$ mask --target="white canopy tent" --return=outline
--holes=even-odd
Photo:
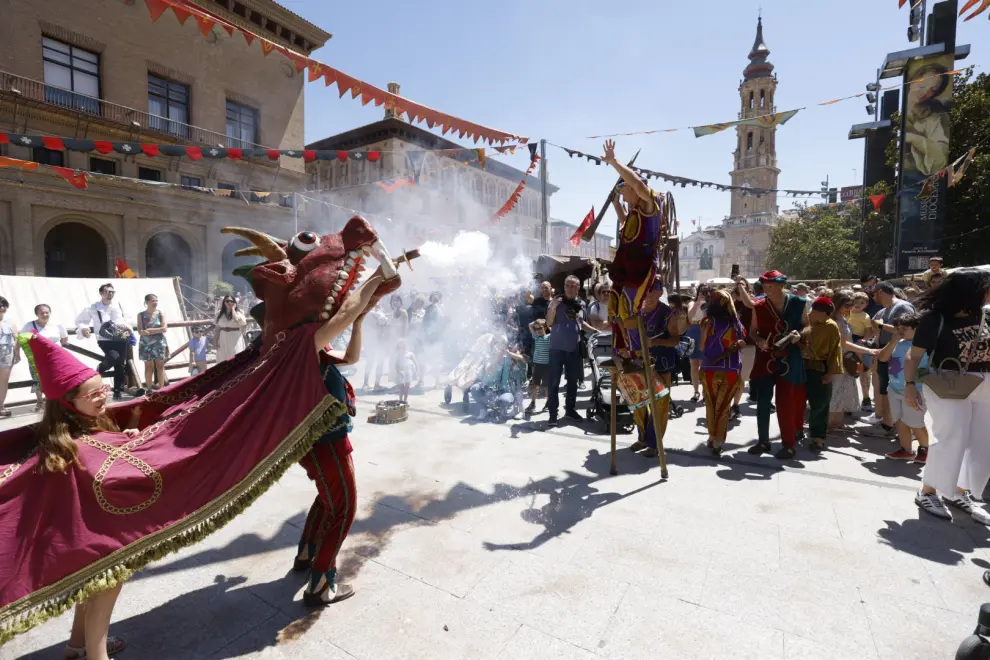
[[[34,309],[37,304],[49,304],[52,313],[50,322],[63,325],[71,332],[76,325],[76,319],[84,308],[99,300],[99,288],[110,280],[13,276],[0,276],[0,296],[6,298],[10,305],[5,317],[18,333],[25,324],[35,319]],[[135,326],[138,313],[144,309],[144,296],[155,293],[159,300],[159,309],[163,311],[167,321],[180,321],[186,318],[179,294],[177,278],[134,278],[111,280],[116,292],[115,300],[121,304],[127,323]],[[166,333],[169,348],[173,351],[188,341],[187,329],[172,327]],[[33,400],[33,396],[26,387],[10,390],[6,405],[15,405]],[[85,339],[70,334],[70,343],[102,355],[95,336]],[[14,382],[31,380],[26,359],[13,367],[10,381]],[[76,353],[84,363],[96,367],[96,361]],[[138,362],[138,367],[143,379],[143,363]]]

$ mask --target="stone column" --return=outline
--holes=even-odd
[[[18,197],[11,202],[11,232],[13,263],[13,271],[15,275],[24,276],[33,276],[41,272],[36,273],[35,262],[36,253],[40,256],[42,270],[44,261],[44,235],[36,236],[32,218],[32,208],[29,200],[23,197]]]

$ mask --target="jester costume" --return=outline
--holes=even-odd
[[[365,254],[376,253],[386,278],[375,293],[385,295],[400,285],[394,266],[370,225],[362,218],[353,218],[340,233],[321,236],[304,231],[288,243],[251,230],[223,230],[249,239],[256,245],[240,252],[267,259],[246,273],[264,305],[262,341],[200,375],[107,410],[119,427],[138,430],[137,435],[103,432],[77,438],[80,465],[55,474],[38,471],[36,428],[24,427],[0,434],[0,572],[0,644],[100,591],[117,586],[146,564],[200,540],[240,513],[297,461],[311,453],[316,442],[339,427],[348,412],[346,401],[327,391],[326,376],[329,358],[323,351],[316,355],[315,334],[340,308],[357,283]],[[323,533],[324,544],[334,542]]]
[[[635,316],[642,311],[644,298],[654,285],[658,275],[662,275],[660,265],[661,253],[669,235],[670,217],[673,212],[673,198],[669,195],[664,197],[649,189],[649,200],[641,200],[629,210],[625,222],[619,230],[619,245],[609,272],[613,282],[613,288],[609,300],[609,316],[612,320],[615,352],[622,357],[635,357],[639,344],[637,324]]]
[[[735,315],[731,298],[725,292],[719,291],[712,295],[706,317],[700,323],[705,342],[701,348],[703,355],[700,371],[703,390],[705,394],[706,420],[711,447],[716,454],[726,438],[731,406],[738,390],[742,387],[741,374],[741,354],[737,344],[746,336],[741,323]]]
[[[655,381],[661,383],[665,393],[669,393],[672,380],[672,374],[676,369],[676,349],[664,347],[650,347],[649,352],[654,363]],[[658,302],[656,307],[651,311],[643,313],[645,327],[648,338],[669,339],[671,334],[667,326],[674,316],[674,310],[662,302]],[[633,449],[637,450],[644,447],[651,450],[657,450],[657,440],[649,406],[643,405],[633,409],[634,419],[638,433],[638,442],[633,444]],[[657,400],[657,408],[661,439],[664,437],[669,418],[670,400],[669,394]],[[634,350],[639,351],[638,331],[634,337]]]
[[[758,443],[748,451],[755,454],[770,451],[769,427],[772,400],[776,399],[777,417],[783,446],[793,449],[796,445],[798,432],[802,429],[806,404],[805,384],[806,380],[804,361],[799,346],[791,343],[779,349],[774,345],[790,332],[802,330],[806,299],[785,292],[783,308],[778,310],[768,298],[757,301],[754,307],[753,323],[756,333],[768,341],[767,350],[758,351],[751,374],[751,378],[757,401]],[[761,281],[785,284],[787,277],[778,271],[768,271],[761,276]]]

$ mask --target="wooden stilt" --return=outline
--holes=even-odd
[[[617,441],[617,432],[616,428],[617,422],[617,369],[610,369],[611,377],[611,400],[610,421],[611,443],[611,459],[610,474],[614,476],[618,474],[616,461]]]
[[[644,317],[640,314],[636,314],[641,348],[641,354],[644,366],[644,376],[649,394],[649,404],[655,435],[661,472],[661,478],[667,479],[668,475],[658,408],[658,402],[654,394],[654,374],[648,348],[649,338],[646,331]]]

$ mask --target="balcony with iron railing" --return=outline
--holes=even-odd
[[[0,98],[37,104],[45,107],[71,112],[84,117],[130,130],[138,130],[162,135],[174,142],[180,143],[203,144],[228,148],[269,148],[258,144],[199,127],[180,122],[139,110],[75,92],[0,70]]]

